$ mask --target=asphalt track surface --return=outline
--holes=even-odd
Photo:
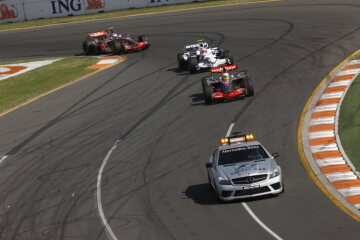
[[[97,174],[105,156],[117,139],[121,140],[104,169],[102,181],[102,202],[105,215],[118,239],[274,239],[254,221],[238,201],[224,204],[217,202],[208,187],[204,164],[217,145],[220,137],[224,136],[231,122],[235,121],[234,131],[251,132],[273,152],[280,152],[278,163],[282,166],[286,190],[283,195],[246,200],[247,204],[266,225],[283,239],[359,239],[360,225],[330,201],[310,179],[299,159],[296,142],[296,134],[299,115],[308,97],[324,76],[346,57],[360,47],[360,3],[356,1],[293,1],[244,5],[163,14],[57,26],[0,33],[0,61],[38,57],[80,55],[81,43],[86,33],[113,26],[116,31],[136,34],[149,33],[153,45],[146,51],[128,55],[126,62],[58,91],[0,118],[0,155],[9,155],[0,168],[0,195],[2,206],[0,213],[0,239],[108,239],[99,216],[95,197]],[[238,64],[251,72],[255,88],[255,96],[244,100],[208,106],[203,104],[200,80],[206,73],[192,75],[177,70],[176,54],[184,43],[190,43],[199,38],[231,50]]]

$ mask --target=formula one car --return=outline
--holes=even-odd
[[[147,36],[143,35],[138,36],[136,40],[132,35],[115,34],[111,28],[104,31],[93,33],[88,34],[86,40],[82,43],[83,51],[87,54],[107,53],[116,54],[125,53],[134,51],[138,51],[146,49],[150,46],[149,39]]]
[[[229,65],[229,66],[214,68],[210,70],[212,74],[209,76],[202,79],[203,96],[206,104],[210,104],[216,101],[232,100],[237,99],[242,99],[246,97],[254,96],[254,91],[252,83],[249,74],[247,70],[241,71],[237,70],[237,65]]]
[[[275,158],[279,156],[278,152],[270,154],[260,142],[254,140],[254,134],[239,135],[239,133],[234,133],[234,136],[223,138],[220,141],[222,145],[217,148],[205,165],[208,173],[208,180],[211,190],[214,190],[217,198],[222,201],[229,201],[237,199],[261,196],[266,195],[280,195],[284,190],[281,167],[276,163]]]
[[[233,64],[233,58],[231,55],[229,50],[224,50],[218,47],[214,47],[210,48],[208,42],[201,42],[185,46],[182,52],[178,53],[177,57],[178,65],[179,69],[188,69],[191,73],[195,73],[203,69],[215,68],[224,65]]]

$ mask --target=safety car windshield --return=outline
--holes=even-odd
[[[261,145],[254,145],[250,146],[245,146],[227,149],[220,151],[219,159],[218,161],[218,165],[225,165],[243,162],[258,160],[267,158],[269,157],[268,155]]]

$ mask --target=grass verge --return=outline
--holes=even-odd
[[[355,80],[354,80],[345,97],[342,103],[340,111],[339,120],[339,134],[342,145],[347,155],[355,167],[359,172],[360,168],[360,150],[359,146],[360,132],[360,76],[359,74]]]
[[[44,66],[11,78],[0,81],[0,113],[4,112],[25,102],[30,99],[40,95],[65,84],[75,80],[80,77],[93,71],[85,68],[98,62],[98,58],[86,57],[67,57],[52,64]]]
[[[212,1],[200,2],[196,2],[163,6],[147,8],[131,9],[119,10],[108,12],[92,14],[77,16],[71,16],[55,18],[32,20],[23,22],[19,22],[9,23],[0,24],[0,31],[8,30],[49,25],[58,24],[78,22],[84,21],[88,21],[112,18],[120,17],[124,17],[132,15],[142,14],[157,13],[169,11],[188,9],[196,8],[211,7],[223,5],[240,4],[261,2],[282,1],[280,0],[210,0]]]

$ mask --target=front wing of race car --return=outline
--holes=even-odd
[[[246,92],[245,88],[238,88],[233,91],[227,92],[213,92],[212,94],[212,98],[215,100],[231,100],[240,98],[244,98],[246,94]]]
[[[213,63],[206,61],[201,61],[199,62],[197,67],[199,68],[197,69],[204,69],[215,68],[220,66],[224,66],[228,64],[229,64],[227,59],[218,59]]]

